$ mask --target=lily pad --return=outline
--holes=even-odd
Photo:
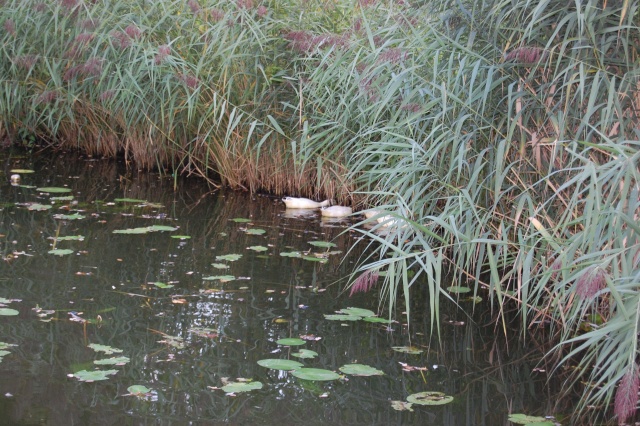
[[[74,199],[74,196],[72,195],[68,195],[70,196],[58,196],[50,197],[50,200],[53,201],[70,201]]]
[[[120,366],[129,363],[130,359],[127,357],[114,357],[110,358],[104,359],[94,361],[94,364],[99,365],[116,365]]]
[[[380,323],[389,324],[393,323],[393,320],[388,319],[379,317],[367,317],[363,318],[363,321],[374,323]]]
[[[170,232],[178,230],[180,228],[164,225],[153,225],[149,227],[150,232],[161,232],[166,231]]]
[[[237,223],[246,223],[251,222],[251,219],[243,218],[234,218],[230,220]]]
[[[61,256],[68,255],[74,253],[74,251],[69,249],[54,249],[47,252],[50,254]]]
[[[137,199],[127,198],[118,198],[114,199],[115,202],[130,203],[146,203],[146,200]]]
[[[17,173],[28,174],[35,173],[35,171],[30,169],[11,169],[10,172],[13,173]]]
[[[208,281],[218,280],[222,282],[228,282],[236,279],[236,277],[231,275],[222,275],[220,276],[212,276],[204,277],[201,279]]]
[[[349,308],[341,309],[339,313],[347,315],[359,316],[360,317],[372,317],[376,315],[373,311],[365,309],[350,307]]]
[[[217,269],[228,269],[229,267],[229,265],[220,263],[214,263],[210,266],[212,266]]]
[[[446,289],[449,291],[449,292],[458,294],[467,293],[471,291],[472,290],[468,287],[462,286],[451,286]]]
[[[326,320],[339,321],[356,321],[362,319],[361,317],[353,315],[337,314],[325,314],[324,316]]]
[[[280,256],[287,257],[291,257],[298,258],[302,257],[302,256],[301,252],[297,251],[292,251],[294,252],[282,252],[281,251]]]
[[[103,352],[108,355],[116,353],[121,353],[124,351],[121,349],[115,348],[110,346],[98,344],[90,344],[87,346],[97,352]]]
[[[443,405],[449,403],[453,401],[453,397],[445,394],[441,392],[433,392],[428,391],[424,392],[421,392],[410,395],[407,397],[407,401],[414,404],[423,405]]]
[[[133,228],[118,230],[114,230],[113,233],[116,234],[145,234],[150,232],[150,231],[149,227],[142,227],[138,228]]]
[[[266,230],[257,228],[251,228],[244,231],[249,235],[262,235],[266,233]]]
[[[520,414],[513,414],[509,415],[508,420],[513,423],[517,424],[533,426],[553,426],[555,423],[543,417],[535,416],[531,416],[518,413]]]
[[[313,358],[317,357],[318,353],[314,351],[305,349],[301,349],[297,352],[293,353],[291,353],[292,356],[297,357],[302,359]]]
[[[391,401],[392,408],[395,410],[400,411],[409,411],[413,412],[413,409],[411,408],[413,404],[408,402],[393,400],[395,401]]]
[[[283,370],[285,371],[298,369],[304,367],[304,364],[296,361],[283,359],[263,359],[256,362],[263,367],[276,370]]]
[[[9,308],[0,308],[0,316],[15,316],[19,314],[19,311]]]
[[[261,246],[251,246],[247,248],[251,250],[253,250],[259,252],[267,251],[268,249],[267,247]]]
[[[218,261],[224,260],[231,261],[235,261],[239,260],[242,256],[241,254],[228,254],[226,255],[216,256],[216,260],[220,260]]]
[[[276,341],[276,343],[281,345],[288,346],[297,346],[306,344],[307,343],[303,340],[298,338],[284,338]]]
[[[56,214],[53,216],[55,219],[66,220],[76,220],[83,219],[86,217],[78,213],[74,213],[76,214],[69,214],[71,215],[63,214]]]
[[[419,354],[423,352],[424,351],[420,349],[415,347],[409,346],[395,346],[397,347],[392,347],[393,350],[398,352],[410,354]]]
[[[96,381],[107,380],[109,375],[115,375],[119,370],[94,370],[92,371],[82,370],[73,374],[74,377],[81,381],[86,382],[92,382]]]
[[[162,282],[155,282],[152,284],[159,288],[163,289],[175,287],[173,285],[164,283]]]
[[[335,243],[322,241],[309,241],[309,245],[310,244],[317,247],[328,248],[334,247],[338,246]]]
[[[229,393],[233,393],[248,392],[253,390],[260,389],[264,386],[260,381],[252,381],[250,382],[232,382],[226,385],[221,388],[224,392]]]
[[[189,239],[191,239],[191,236],[185,235],[172,235],[171,238],[184,240]]]
[[[132,385],[127,388],[127,390],[131,395],[138,396],[147,396],[151,391],[152,390],[146,387],[147,386],[139,385]]]
[[[47,193],[64,193],[71,192],[71,189],[67,188],[59,187],[39,187],[41,188],[36,188],[37,191]]]
[[[323,263],[325,263],[329,260],[327,259],[322,257],[310,256],[302,256],[302,259],[309,261],[313,261]]]
[[[82,241],[86,238],[85,237],[81,235],[77,235],[75,236],[61,236],[55,237],[55,240],[60,241],[72,241],[70,240]]]
[[[332,371],[324,369],[310,368],[303,368],[293,371],[291,374],[296,377],[307,380],[316,381],[327,381],[339,379],[340,375]]]
[[[51,209],[53,207],[50,205],[45,205],[37,203],[32,203],[27,206],[27,209],[33,211],[42,211]]]
[[[384,372],[369,366],[361,364],[348,364],[339,368],[340,371],[347,374],[358,376],[367,376],[380,375],[384,375]]]

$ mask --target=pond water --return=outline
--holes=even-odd
[[[278,198],[213,190],[200,181],[127,171],[121,163],[62,154],[33,156],[4,152],[0,189],[0,301],[6,314],[0,320],[0,421],[4,425],[137,425],[141,424],[336,425],[428,424],[433,425],[506,425],[508,413],[547,414],[550,409],[544,373],[534,369],[538,352],[517,342],[506,342],[503,333],[488,323],[492,313],[476,314],[476,324],[450,304],[443,303],[442,341],[430,334],[427,296],[414,290],[411,328],[399,322],[388,324],[363,321],[329,321],[324,316],[352,306],[377,311],[377,289],[350,298],[343,288],[367,244],[358,232],[346,231],[350,221],[322,221],[317,213],[297,214],[286,210]],[[265,368],[257,362],[266,359],[296,360],[308,367],[339,372],[340,379],[325,381],[303,380],[290,372]],[[402,412],[391,404],[423,391],[437,391],[453,397],[451,404],[431,406],[415,405]],[[340,372],[346,364],[363,364],[381,371],[385,375],[359,376]],[[260,389],[228,395],[221,387],[246,379]],[[36,173],[21,173],[20,187],[8,182],[13,169],[30,169]],[[279,339],[303,337],[304,346],[287,346],[276,343]],[[95,370],[104,370],[103,380],[83,381]],[[296,358],[302,348],[318,354],[312,358]],[[410,346],[423,352],[412,354],[392,349]],[[95,361],[121,357],[115,364],[98,365]],[[335,247],[313,246],[311,242],[333,242]],[[51,187],[71,190],[58,193]]]

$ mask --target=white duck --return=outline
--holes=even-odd
[[[344,217],[352,214],[352,208],[344,206],[333,206],[329,207],[321,208],[321,216],[326,217],[333,217],[335,218],[340,217]]]
[[[321,202],[317,202],[306,198],[285,197],[281,200],[285,203],[287,209],[315,209],[323,207],[327,207],[332,204],[331,200],[326,200]]]

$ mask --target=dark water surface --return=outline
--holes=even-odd
[[[377,310],[376,290],[351,298],[341,292],[365,245],[357,232],[343,232],[351,222],[323,222],[317,214],[298,216],[289,213],[277,198],[213,190],[197,180],[174,180],[151,173],[127,172],[121,164],[58,154],[55,158],[25,157],[4,152],[0,189],[0,298],[19,299],[5,306],[20,311],[18,316],[0,316],[0,341],[13,345],[0,363],[0,425],[325,425],[376,425],[399,424],[458,425],[507,425],[507,413],[545,414],[545,376],[535,372],[530,350],[515,342],[507,346],[499,329],[477,326],[452,306],[443,306],[442,344],[430,335],[426,296],[415,290],[411,332],[398,322],[389,327],[360,321],[345,323],[324,320],[324,315],[349,306]],[[312,367],[336,371],[345,364],[363,363],[384,371],[385,375],[368,377],[347,376],[332,382],[311,382],[259,366],[256,361],[267,358],[294,359]],[[413,406],[413,411],[395,411],[390,402],[420,391],[441,391],[456,398],[444,406]],[[299,350],[275,344],[278,339],[303,335],[319,337],[303,346],[320,354],[317,358],[300,360],[290,355]],[[73,201],[59,200],[47,211],[29,211],[30,203],[52,204],[51,198],[70,194],[44,194],[35,188],[52,186],[72,188]],[[238,378],[249,378],[265,384],[262,389],[230,396],[218,388]],[[118,370],[108,380],[86,383],[69,375],[94,368]],[[180,227],[177,231],[127,235],[112,231],[154,225]],[[279,255],[295,251],[328,254],[326,263]],[[72,255],[50,255],[56,236],[84,236],[84,241],[56,241],[54,247],[73,250]],[[123,366],[95,366],[92,361],[119,355],[131,359]],[[22,174],[21,186],[10,186],[9,177],[13,168],[34,169],[34,174]],[[125,396],[131,385],[143,385],[152,390],[148,397]],[[94,342],[123,350],[120,354],[106,355],[87,347]],[[425,352],[411,356],[390,348],[412,344]],[[333,241],[338,247],[328,249],[311,246],[310,241]],[[204,277],[231,275],[236,279],[224,283]],[[114,201],[120,198],[147,200],[151,205]],[[88,323],[71,321],[70,311],[77,311]],[[237,261],[215,259],[228,254],[243,255]],[[55,217],[79,213],[85,218],[72,220]],[[403,371],[401,363],[427,370]],[[249,235],[246,229],[264,229],[263,235]],[[41,318],[35,308],[56,311]],[[249,223],[233,222],[234,218],[251,218]],[[172,288],[158,288],[154,282],[170,284]],[[489,313],[478,316],[479,322],[491,318]],[[171,235],[189,235],[191,239],[177,239]],[[267,247],[265,252],[248,248],[257,246]],[[228,269],[216,269],[212,264],[227,265]]]

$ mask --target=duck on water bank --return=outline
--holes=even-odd
[[[324,207],[328,207],[332,205],[332,200],[326,200],[321,202],[317,202],[307,198],[285,197],[281,200],[285,203],[287,209],[315,209]]]

